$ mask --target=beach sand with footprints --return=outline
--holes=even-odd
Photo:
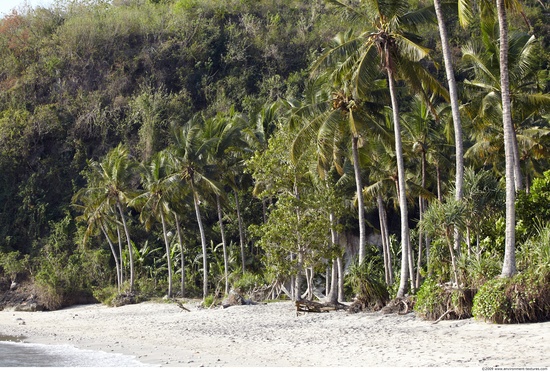
[[[183,367],[237,367],[242,366],[269,367],[550,367],[550,322],[518,325],[499,325],[480,322],[472,319],[434,323],[419,319],[413,312],[405,315],[373,313],[350,314],[345,311],[297,314],[293,302],[278,302],[261,305],[234,306],[224,309],[201,309],[197,303],[186,303],[187,312],[174,303],[145,302],[121,307],[108,307],[100,304],[76,306],[52,312],[0,312],[0,335],[23,336],[25,341],[46,344],[70,344],[82,349],[99,350],[136,356],[137,360],[152,365]]]

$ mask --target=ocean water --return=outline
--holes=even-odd
[[[0,368],[3,367],[143,367],[150,366],[136,360],[135,357],[119,354],[114,354],[100,351],[82,350],[70,345],[48,345],[28,343],[17,341],[0,341]]]

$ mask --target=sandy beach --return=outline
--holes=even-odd
[[[443,321],[436,324],[417,318],[413,312],[406,315],[371,313],[350,314],[343,312],[297,314],[292,302],[282,302],[248,306],[235,306],[224,309],[202,309],[191,303],[185,305],[191,312],[180,309],[175,303],[144,303],[114,308],[99,304],[76,306],[53,312],[0,312],[0,335],[25,336],[24,341],[47,344],[70,344],[79,348],[134,355],[140,361],[154,366],[185,367],[237,367],[241,366],[270,367],[544,367],[550,366],[550,322],[518,325],[503,325],[489,324],[473,320]]]

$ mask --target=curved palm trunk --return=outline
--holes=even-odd
[[[244,231],[242,223],[242,218],[240,210],[240,204],[239,200],[238,193],[235,189],[234,194],[235,198],[237,215],[238,220],[239,232],[239,237],[241,253],[242,272],[244,273],[245,271],[245,264],[244,243]]]
[[[131,245],[131,241],[129,231],[123,211],[120,202],[117,202],[117,207],[121,216],[125,233],[126,234],[127,244],[129,254],[130,274],[130,292],[134,292],[134,267],[133,250]]]
[[[183,239],[181,231],[181,228],[178,215],[174,212],[175,221],[177,230],[178,237],[178,241],[180,245],[180,250],[181,257],[180,255],[181,269],[181,296],[184,297],[185,295],[185,271],[184,250]]]
[[[445,19],[441,7],[440,0],[434,0],[434,6],[437,19],[441,42],[442,51],[449,90],[452,114],[454,130],[455,146],[455,164],[456,168],[455,173],[455,199],[458,201],[462,199],[463,195],[464,163],[464,155],[462,129],[459,108],[458,91],[453,69],[451,52],[445,23]],[[454,240],[454,247],[455,251],[460,251],[461,235],[455,227]]]
[[[216,195],[217,208],[219,225],[220,227],[220,231],[222,242],[224,261],[224,265],[225,287],[225,295],[227,295],[229,291],[228,270],[228,261],[227,246],[225,232],[224,228],[222,210],[219,195]]]
[[[506,172],[506,221],[505,244],[505,252],[502,272],[502,276],[507,277],[513,276],[516,272],[515,249],[515,178],[514,174],[515,162],[513,138],[514,132],[512,122],[509,83],[508,58],[508,47],[507,18],[504,0],[497,0],[497,10],[499,23],[500,45],[500,74],[504,137]]]
[[[168,279],[168,294],[167,292],[168,297],[172,297],[172,271],[171,254],[170,247],[167,234],[166,222],[165,219],[164,214],[161,210],[160,212],[161,220],[166,251],[167,257]]]
[[[360,238],[359,241],[359,263],[363,262],[365,258],[366,233],[365,229],[364,210],[364,202],[362,190],[363,189],[362,185],[360,169],[359,161],[358,148],[358,142],[359,138],[355,135],[352,139],[352,149],[354,172],[356,184],[356,188],[358,205],[358,217]]]
[[[208,273],[207,256],[207,252],[206,239],[200,211],[198,195],[196,194],[193,183],[191,181],[191,186],[193,194],[194,204],[196,214],[197,222],[199,227],[203,257],[203,300],[208,294]]]
[[[121,270],[119,260],[117,256],[117,254],[113,244],[106,231],[103,225],[101,223],[100,228],[104,235],[107,240],[114,258],[115,262],[116,269],[117,275],[117,290],[120,294],[121,285],[122,283],[121,274]]]
[[[409,252],[410,246],[410,241],[408,221],[408,213],[406,197],[405,178],[405,171],[402,144],[398,106],[397,98],[392,68],[387,68],[389,90],[391,98],[394,129],[396,155],[398,170],[398,179],[399,189],[398,189],[400,209],[401,229],[401,237],[402,255],[401,262],[400,283],[399,288],[397,293],[397,297],[404,297],[407,290],[407,280],[409,277],[409,268],[408,260],[410,256]]]

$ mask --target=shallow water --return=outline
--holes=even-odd
[[[26,343],[17,338],[11,337],[0,336],[0,367],[142,367],[146,365],[136,360],[135,357],[119,354],[114,354],[100,351],[82,350],[70,345],[49,345]]]

